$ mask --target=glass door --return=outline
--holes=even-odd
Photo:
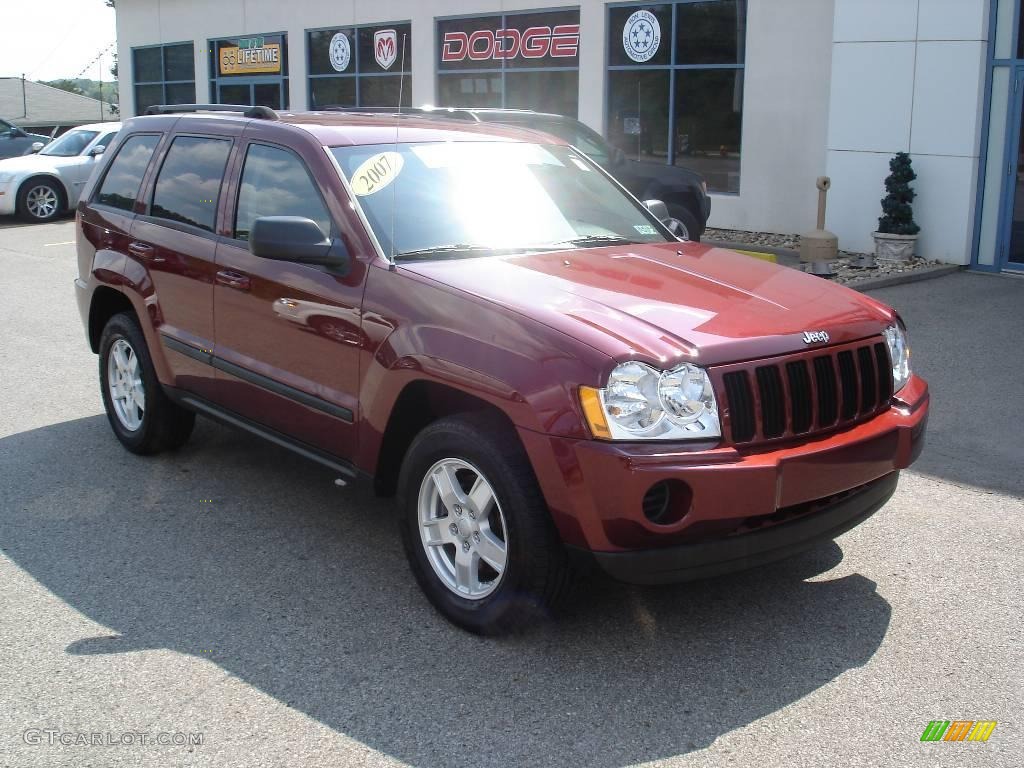
[[[1008,142],[1009,158],[1007,165],[1006,204],[1004,211],[1004,245],[1000,250],[1001,267],[1005,269],[1024,270],[1024,67],[1017,67],[1015,74],[1014,106],[1011,116],[1011,128]]]

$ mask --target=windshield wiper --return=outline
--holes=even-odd
[[[641,244],[641,242],[620,236],[596,235],[587,236],[561,241],[558,245],[568,245],[580,247],[597,247],[609,245],[632,245]]]
[[[559,245],[490,246],[479,244],[451,244],[407,251],[396,254],[395,260],[409,260],[439,258],[456,258],[466,255],[476,255],[484,253],[496,255],[507,255],[559,250],[564,249]]]
[[[434,258],[455,257],[464,254],[491,253],[497,250],[493,247],[477,244],[450,244],[400,252],[395,255],[395,260],[409,260]]]

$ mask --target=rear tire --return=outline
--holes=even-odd
[[[563,546],[551,519],[527,455],[508,423],[489,414],[466,414],[442,419],[426,427],[413,441],[402,464],[397,499],[403,541],[412,572],[429,601],[454,624],[475,634],[497,635],[519,630],[550,616],[571,590],[572,572]],[[458,485],[445,494],[446,479]]]
[[[176,405],[164,393],[157,378],[143,333],[134,315],[127,313],[120,313],[113,316],[107,323],[102,334],[99,347],[99,369],[101,392],[108,419],[116,436],[125,448],[136,454],[148,455],[181,447],[189,438],[194,426],[195,414]]]

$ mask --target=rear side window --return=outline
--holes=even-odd
[[[175,138],[164,160],[155,185],[150,215],[156,217],[190,225],[209,231],[213,231],[220,188],[232,142],[226,139],[180,136]]]
[[[303,161],[290,151],[259,144],[251,144],[248,150],[241,180],[234,232],[234,237],[246,241],[255,219],[264,216],[302,216],[315,221],[326,235],[331,234],[331,220],[324,202]]]
[[[128,138],[122,145],[106,174],[96,198],[96,202],[131,212],[144,174],[159,141],[160,137],[156,135],[136,135]]]

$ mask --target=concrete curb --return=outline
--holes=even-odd
[[[861,292],[898,285],[933,279],[960,271],[964,268],[959,265],[940,265],[915,270],[899,274],[853,281],[844,284],[848,287]]]

